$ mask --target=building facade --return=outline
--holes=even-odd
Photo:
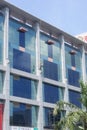
[[[53,129],[53,124],[60,119],[61,115],[54,117],[52,112],[56,102],[60,100],[64,100],[64,101],[73,103],[79,107],[82,107],[79,101],[80,95],[80,89],[79,80],[82,79],[86,82],[87,76],[87,44],[84,42],[76,38],[53,26],[35,17],[12,5],[4,1],[0,1],[0,130],[44,130]]]

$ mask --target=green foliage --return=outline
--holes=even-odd
[[[66,115],[61,118],[59,122],[56,122],[55,126],[55,130],[61,129],[62,130],[67,130],[65,129],[72,130],[87,130],[87,83],[85,83],[82,81],[80,81],[81,91],[81,98],[80,100],[82,104],[86,109],[84,110],[79,108],[75,105],[71,103],[69,103],[62,101],[57,102],[57,103],[54,109],[54,116],[57,115],[57,114],[63,112],[61,111],[66,111]]]
[[[84,83],[81,79],[80,83],[81,91],[81,102],[86,108],[87,110],[87,83]]]

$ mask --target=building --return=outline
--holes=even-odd
[[[81,107],[79,100],[80,96],[80,90],[79,79],[86,81],[87,77],[87,45],[85,42],[78,39],[55,27],[43,21],[12,5],[2,0],[0,3],[0,130],[48,130],[48,129],[52,130],[54,122],[59,119],[61,115],[57,117],[53,117],[52,111],[55,105],[58,100],[62,100],[67,101],[73,103],[78,106]]]
[[[77,35],[76,34],[76,38],[77,38],[87,43],[87,32]]]

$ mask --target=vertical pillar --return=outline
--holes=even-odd
[[[41,69],[40,64],[40,27],[39,23],[36,23],[35,29],[36,31],[36,73],[39,77],[38,87],[37,98],[38,102],[39,100],[39,105],[38,118],[38,130],[43,130],[43,99],[42,95],[43,97],[42,86],[42,77],[40,67]]]
[[[6,8],[3,10],[4,14],[4,49],[3,47],[4,51],[4,56],[3,63],[5,67],[6,65],[6,69],[4,83],[3,94],[4,94],[6,98],[4,106],[3,121],[3,130],[9,130],[10,129],[9,126],[9,118],[10,120],[9,115],[10,117],[9,113],[10,109],[9,108],[10,103],[9,105],[9,94],[10,88],[9,90],[10,84],[10,69],[9,62],[8,47],[8,42],[9,44],[8,40],[9,26],[9,10],[10,9]]]
[[[35,29],[36,31],[36,74],[39,75],[40,73],[40,30],[39,23],[36,23]]]
[[[66,74],[65,61],[65,50],[64,37],[63,35],[60,36],[61,48],[61,57],[62,69],[62,82],[65,83]]]
[[[42,83],[42,77],[40,75],[38,87],[38,91],[37,100],[38,100],[40,105],[39,106],[38,120],[38,128],[39,130],[43,130],[43,96]]]
[[[86,47],[82,46],[82,62],[81,60],[82,64],[82,73],[83,81],[86,81],[86,67],[85,54],[85,48]]]
[[[60,35],[59,38],[61,45],[61,63],[62,77],[62,81],[65,85],[64,97],[64,101],[68,102],[69,101],[68,98],[69,100],[68,93],[68,88],[66,76],[66,72],[65,59],[65,45],[64,36],[62,35]]]
[[[3,48],[4,52],[3,57],[4,55],[3,59],[3,63],[6,67],[7,64],[8,58],[8,34],[9,30],[8,32],[9,28],[9,10],[10,9],[6,8],[4,10],[4,44]]]

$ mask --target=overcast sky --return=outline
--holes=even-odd
[[[10,3],[11,3],[22,9],[27,12],[47,22],[57,27],[58,28],[59,28],[66,32],[71,34],[72,35],[81,34],[79,33],[87,32],[87,14],[86,16],[87,10],[87,0],[5,0],[8,1]]]

